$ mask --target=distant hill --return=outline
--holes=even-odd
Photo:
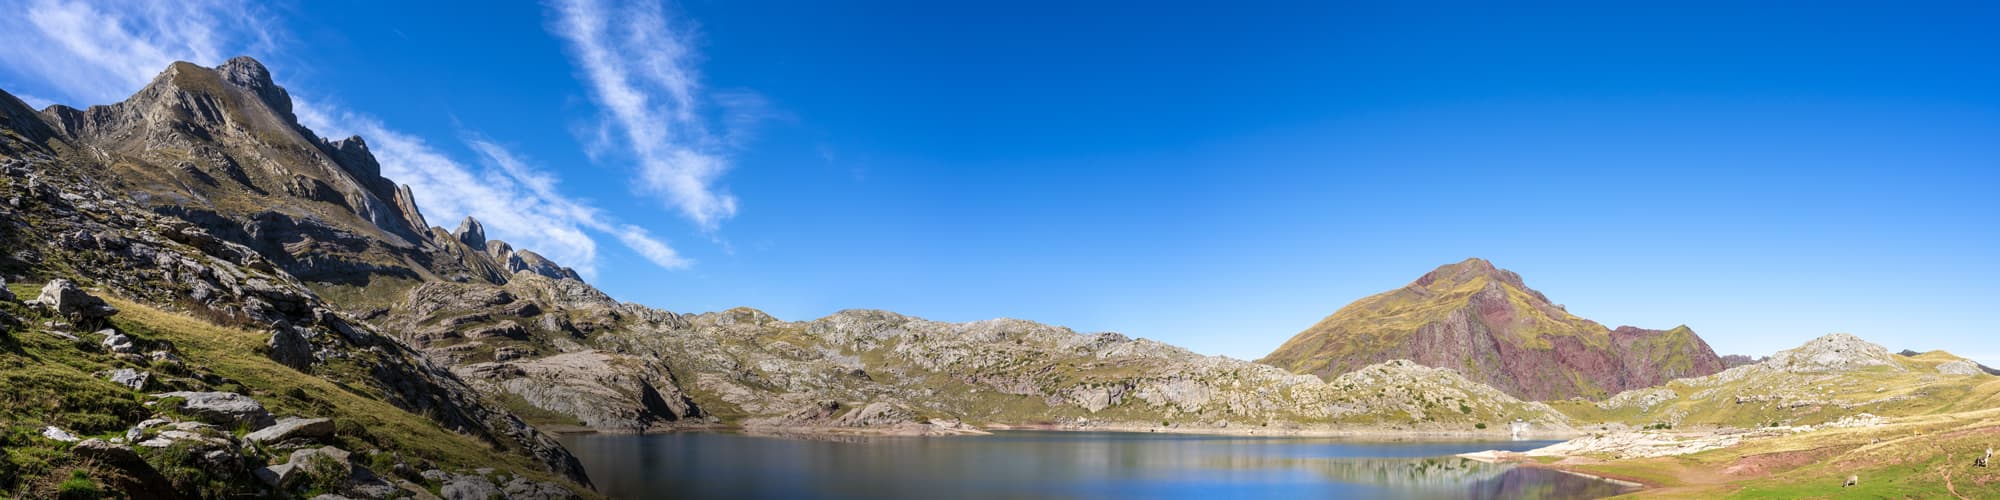
[[[1456,370],[1475,381],[1486,383],[1523,399],[1544,400],[1578,397],[1597,399],[1630,389],[1654,386],[1676,378],[1707,375],[1723,370],[1724,362],[1686,325],[1659,331],[1626,326],[1614,330],[1571,314],[1525,284],[1519,275],[1476,258],[1437,268],[1404,287],[1355,301],[1295,336],[1259,361],[1297,372],[1329,377],[1388,359],[1409,359],[1425,365]]]
[[[1820,337],[1793,349],[1778,352],[1762,362],[1735,367],[1709,376],[1676,380],[1659,387],[1636,389],[1595,404],[1566,402],[1554,405],[1582,421],[1624,422],[1639,425],[1714,425],[1755,428],[1776,425],[1819,425],[1865,414],[1883,417],[1930,415],[1990,409],[2000,400],[2000,381],[1973,362],[1944,351],[1890,353],[1886,348],[1851,335],[1837,333]]]

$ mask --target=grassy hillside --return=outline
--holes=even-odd
[[[1558,462],[1562,468],[1643,482],[1656,487],[1632,494],[1636,498],[2000,498],[2000,467],[1975,467],[1972,461],[1990,447],[2000,447],[2000,408],[1901,418],[1880,426],[1823,429],[1780,437],[1747,441],[1737,446],[1681,456],[1590,463],[1574,459]],[[1850,475],[1858,479],[1856,487],[1842,486]]]
[[[1630,391],[1603,402],[1559,401],[1550,405],[1577,420],[1581,426],[1596,422],[1665,427],[1720,426],[1743,428],[1818,425],[1863,413],[1886,417],[1935,415],[2000,407],[2000,377],[1983,374],[1961,375],[1941,373],[1939,366],[1965,360],[1940,350],[1915,356],[1892,356],[1889,364],[1838,371],[1802,373],[1771,369],[1757,365],[1734,368],[1711,376],[1676,380],[1660,387]]]
[[[123,436],[126,429],[155,414],[147,394],[164,390],[232,391],[253,397],[278,416],[330,417],[336,425],[333,446],[356,452],[355,461],[387,475],[399,461],[417,469],[465,470],[489,466],[542,481],[559,481],[521,455],[499,451],[479,440],[445,430],[432,421],[382,402],[372,391],[300,373],[261,355],[268,334],[218,326],[189,316],[114,297],[104,297],[122,311],[111,320],[112,325],[143,345],[172,346],[185,361],[138,361],[103,351],[95,334],[84,333],[74,342],[29,326],[10,325],[0,343],[0,408],[0,428],[4,428],[5,461],[0,461],[0,493],[27,498],[53,497],[62,488],[82,488],[85,483],[116,491],[160,491],[161,486],[213,496],[254,495],[263,487],[255,481],[225,480],[167,450],[137,449],[159,475],[82,459],[71,453],[72,445],[40,437],[43,426],[58,426],[84,437],[112,438]],[[109,382],[97,374],[120,368],[146,370],[154,374],[154,385],[141,392]],[[249,447],[242,451],[253,460],[284,462],[286,451]],[[41,319],[18,304],[7,303],[0,308],[31,325]],[[32,297],[37,286],[15,284],[14,293]]]

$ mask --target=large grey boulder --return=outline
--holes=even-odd
[[[519,477],[516,477],[506,483],[504,493],[509,500],[565,500],[578,498],[575,493],[561,486],[547,482],[538,482]]]
[[[283,326],[274,331],[272,336],[267,343],[270,350],[269,355],[272,360],[301,371],[308,369],[317,359],[313,353],[313,345],[297,327]]]
[[[69,280],[58,278],[45,284],[34,303],[74,321],[92,321],[101,320],[116,314],[117,309],[95,296],[89,294]]]
[[[258,402],[250,397],[239,394],[223,392],[198,392],[180,391],[153,395],[157,398],[177,397],[183,400],[176,409],[181,413],[212,424],[227,426],[243,425],[255,430],[273,425],[276,419]]]
[[[280,442],[298,439],[320,439],[332,436],[335,430],[333,422],[326,418],[302,418],[289,417],[278,420],[270,426],[248,434],[243,437],[244,441],[256,443]]]
[[[457,475],[445,483],[440,490],[440,495],[446,500],[485,500],[501,497],[501,491],[489,480],[483,477],[475,475]]]

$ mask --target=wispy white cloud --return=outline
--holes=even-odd
[[[311,111],[300,113],[301,122],[310,128],[335,137],[353,134],[364,137],[383,166],[383,176],[411,185],[413,192],[426,194],[419,204],[431,223],[449,227],[468,215],[480,219],[490,235],[577,269],[588,278],[595,276],[598,254],[593,233],[612,236],[653,263],[667,269],[682,269],[691,264],[665,243],[649,237],[643,229],[613,221],[599,209],[565,195],[558,189],[559,180],[553,175],[535,167],[505,147],[483,137],[466,138],[465,144],[479,155],[482,168],[461,163],[438,151],[422,138],[389,129],[370,116],[344,112],[332,117],[320,111],[321,106],[300,106]]]
[[[594,137],[619,143],[637,165],[636,179],[645,191],[659,196],[702,229],[712,231],[737,212],[737,199],[717,183],[731,165],[725,152],[739,137],[730,135],[770,110],[760,97],[738,92],[717,103],[724,107],[723,125],[729,128],[719,135],[711,130],[702,111],[703,91],[690,29],[673,19],[658,0],[643,0],[609,3],[599,0],[555,0],[551,5],[551,30],[567,42],[571,57],[607,121]]]
[[[73,100],[67,103],[80,106],[115,102],[133,93],[174,60],[184,60],[212,66],[239,52],[271,52],[277,45],[266,10],[257,3],[234,0],[183,0],[171,2],[116,2],[108,6],[93,2],[49,0],[35,0],[4,9],[17,15],[0,34],[0,61],[21,72],[31,74],[48,83],[47,95]]]
[[[323,101],[295,97],[294,109],[302,124],[328,137],[363,136],[379,159],[386,177],[410,185],[430,223],[449,226],[468,215],[482,219],[491,235],[593,276],[598,262],[597,237],[609,236],[663,269],[687,268],[691,262],[642,228],[613,220],[591,205],[562,193],[557,176],[536,168],[497,143],[472,133],[463,142],[479,156],[477,166],[456,160],[420,136],[395,129],[366,114],[350,111]],[[114,2],[107,4],[77,1],[35,0],[17,10],[0,4],[0,10],[23,11],[22,24],[0,31],[0,60],[24,76],[37,78],[80,105],[116,102],[140,88],[172,62],[180,60],[212,65],[239,54],[258,54],[270,66],[281,67],[278,38],[270,13],[255,3],[233,0],[186,0],[175,2]]]

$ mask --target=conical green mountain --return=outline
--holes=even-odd
[[[1523,399],[1602,398],[1625,390],[1652,386],[1677,378],[1708,375],[1722,370],[1723,364],[1706,343],[1684,325],[1663,331],[1626,327],[1614,330],[1571,314],[1525,284],[1519,275],[1476,258],[1438,268],[1404,287],[1358,300],[1298,334],[1259,362],[1298,372],[1330,377],[1385,360],[1409,359],[1425,365],[1456,370],[1475,381],[1486,383]]]

